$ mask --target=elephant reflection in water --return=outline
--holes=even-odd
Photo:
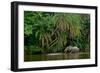
[[[74,53],[70,54],[64,54],[64,59],[78,59],[79,57],[79,53]]]
[[[75,59],[79,58],[79,48],[75,46],[73,46],[75,47],[70,46],[66,47],[64,51],[65,53],[64,57],[68,59]]]

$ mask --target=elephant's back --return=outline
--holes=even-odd
[[[75,46],[76,47],[73,47],[74,50],[78,50],[79,52],[79,48]]]

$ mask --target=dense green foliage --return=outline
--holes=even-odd
[[[24,11],[24,42],[25,54],[31,54],[44,53],[48,53],[63,52],[66,47],[70,45],[72,46],[76,46],[80,48],[81,51],[89,51],[90,47],[90,16],[89,14],[85,14],[69,13],[62,13],[46,12],[36,12],[28,11]]]

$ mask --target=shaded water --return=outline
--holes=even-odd
[[[25,55],[24,57],[24,61],[28,62],[29,61],[42,61],[55,60],[65,60],[78,59],[89,59],[90,58],[90,54],[88,53],[78,53],[72,54],[58,53],[52,53],[50,54],[45,54],[31,55]]]

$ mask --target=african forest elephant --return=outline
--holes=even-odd
[[[79,48],[75,46],[74,47],[70,46],[69,46],[65,48],[64,52],[67,53],[71,53],[69,54],[74,53],[78,53],[79,52]]]

